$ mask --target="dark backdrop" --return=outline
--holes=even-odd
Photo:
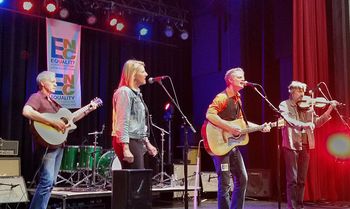
[[[92,145],[93,139],[88,137],[86,133],[101,129],[102,125],[106,125],[105,133],[98,140],[99,145],[106,149],[111,149],[110,135],[111,129],[111,100],[113,93],[119,82],[122,66],[125,61],[132,58],[145,61],[146,70],[150,76],[169,75],[173,80],[179,101],[184,112],[190,120],[192,107],[191,98],[191,67],[190,63],[191,53],[189,41],[185,41],[169,44],[141,41],[131,38],[118,36],[112,33],[104,32],[83,27],[82,31],[81,52],[81,67],[82,105],[86,104],[95,97],[100,97],[104,102],[103,106],[92,113],[87,117],[77,122],[78,129],[68,136],[68,144],[79,145],[83,143]],[[29,181],[34,172],[33,161],[32,140],[28,125],[28,120],[22,116],[22,108],[29,96],[37,90],[35,79],[37,74],[46,69],[46,36],[45,19],[38,17],[31,16],[0,10],[0,94],[1,98],[0,107],[1,114],[0,127],[0,136],[6,140],[18,140],[20,144],[19,154],[22,161],[22,175]],[[143,95],[153,117],[153,121],[158,125],[166,128],[167,124],[163,121],[163,106],[169,100],[159,84],[147,85],[142,87]],[[175,110],[172,126],[174,144],[180,143],[180,132],[181,118]],[[154,133],[155,139],[150,139],[160,147],[160,134],[155,129]],[[170,91],[169,81],[163,81]]]

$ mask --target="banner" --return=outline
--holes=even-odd
[[[81,96],[80,73],[80,54],[81,32],[81,26],[79,25],[66,22],[54,19],[46,18],[47,46],[47,66],[48,70],[53,72],[56,74],[57,88],[55,92],[52,96],[52,98],[65,108],[81,108]]]

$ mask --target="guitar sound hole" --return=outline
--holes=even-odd
[[[62,117],[63,118],[59,118],[66,124],[68,124],[68,120],[66,118]]]

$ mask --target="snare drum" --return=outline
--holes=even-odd
[[[94,161],[93,157],[94,147],[95,146],[80,146],[79,151],[80,149],[80,155],[78,169],[91,170],[92,170]],[[96,160],[96,166],[101,156],[102,151],[102,147],[98,146],[96,146],[96,150],[95,154]]]
[[[77,170],[78,158],[79,146],[65,146],[62,160],[60,170],[63,172],[73,173],[74,172]]]

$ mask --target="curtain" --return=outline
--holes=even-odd
[[[146,65],[146,70],[149,76],[168,75],[173,79],[176,92],[183,111],[190,120],[192,107],[191,98],[192,93],[187,86],[191,86],[190,43],[182,41],[166,44],[142,41],[126,37],[121,37],[111,33],[82,28],[81,65],[82,106],[88,103],[95,97],[100,97],[104,102],[103,106],[93,112],[83,119],[77,122],[78,128],[68,136],[68,145],[92,145],[94,139],[88,136],[88,132],[100,131],[104,123],[106,127],[104,134],[98,138],[98,145],[107,150],[111,148],[110,134],[111,128],[112,95],[119,82],[122,66],[127,59],[138,59],[144,61]],[[33,159],[32,139],[27,120],[22,115],[22,108],[31,94],[37,91],[36,81],[35,80],[38,73],[46,69],[46,42],[45,19],[5,11],[0,9],[0,113],[2,118],[0,122],[0,136],[6,140],[16,140],[20,142],[21,171],[26,181],[30,181],[35,171]],[[167,123],[163,119],[163,105],[170,100],[159,85],[142,85],[143,96],[155,123],[166,128]],[[174,144],[178,144],[182,120],[176,110],[172,122]],[[154,134],[150,139],[153,144],[159,143],[160,137],[156,130]],[[169,88],[167,81],[163,81],[164,85]]]
[[[335,85],[339,85],[344,82],[331,83],[334,73],[332,70],[332,61],[329,61],[333,54],[328,54],[329,49],[333,47],[328,45],[330,35],[327,30],[329,23],[327,20],[327,7],[325,0],[293,0],[293,79],[307,83],[311,89],[318,83],[322,81],[329,85],[329,89],[333,89]],[[330,155],[327,149],[327,141],[329,136],[336,131],[340,131],[339,119],[335,114],[332,119],[325,125],[321,128],[315,130],[316,144],[316,149],[311,152],[311,156],[307,180],[305,189],[305,200],[343,200],[346,196],[346,189],[340,189],[350,182],[344,177],[349,174],[348,165],[341,164],[336,160],[334,156]],[[322,114],[324,110],[317,110],[317,114]],[[316,96],[322,96],[317,91]]]

